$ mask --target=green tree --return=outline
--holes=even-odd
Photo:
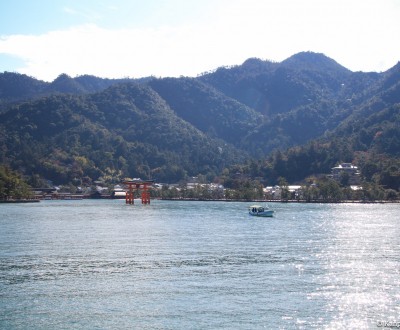
[[[308,202],[310,202],[315,201],[319,199],[320,193],[319,189],[316,184],[312,184],[302,187],[303,194],[303,198]]]
[[[386,193],[385,199],[391,201],[397,200],[398,198],[398,194],[395,190],[391,189],[387,189],[385,193]]]
[[[345,187],[349,185],[350,177],[350,175],[346,172],[343,171],[340,175],[340,182],[341,186]]]
[[[339,202],[342,198],[342,193],[341,189],[339,185],[335,180],[327,178],[322,178],[324,179],[319,180],[318,185],[320,192],[321,197],[324,202]]]
[[[0,200],[19,199],[24,199],[32,197],[32,193],[28,184],[21,178],[19,174],[15,172],[4,166],[0,166]]]
[[[279,177],[278,180],[278,184],[281,190],[281,200],[285,200],[287,201],[290,197],[290,193],[288,185],[289,185],[285,177]]]

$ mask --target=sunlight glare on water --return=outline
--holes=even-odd
[[[315,278],[320,287],[309,298],[321,296],[328,302],[326,311],[333,315],[332,320],[327,324],[328,328],[351,328],[364,329],[376,326],[379,320],[394,320],[399,314],[399,293],[397,284],[394,279],[399,275],[399,239],[398,218],[381,212],[386,209],[398,210],[396,206],[346,204],[348,205],[332,205],[324,224],[324,230],[327,234],[321,249],[317,254],[323,273]]]

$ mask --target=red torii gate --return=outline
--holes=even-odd
[[[136,189],[136,191],[142,190],[141,195],[141,200],[142,204],[150,204],[150,197],[149,186],[153,186],[154,180],[147,180],[133,179],[135,180],[128,181],[124,181],[123,184],[127,186],[128,186],[128,190],[126,192],[126,204],[134,204],[134,189]]]

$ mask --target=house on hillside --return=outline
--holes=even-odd
[[[360,173],[357,166],[355,166],[350,163],[342,163],[337,166],[333,167],[332,170],[331,175],[333,179],[339,182],[346,180],[348,185],[359,185],[360,183]]]

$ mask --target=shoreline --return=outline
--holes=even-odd
[[[20,200],[0,200],[0,205],[1,203],[5,204],[9,203],[13,204],[20,203],[36,203],[41,201],[37,199],[22,199]]]
[[[188,198],[153,198],[155,199],[173,201],[201,201],[205,202],[210,201],[219,202],[217,201],[224,202],[236,202],[259,203],[302,203],[307,204],[305,203],[312,204],[396,204],[400,203],[400,200],[392,201],[376,201],[354,200],[333,201],[313,200],[309,201],[305,200],[257,200],[259,199],[254,200],[232,199],[210,199]]]
[[[305,200],[261,200],[257,199],[253,200],[233,199],[212,199],[190,198],[162,198],[156,197],[152,200],[177,201],[188,201],[211,202],[232,202],[255,203],[278,203],[289,204],[287,203],[310,204],[399,204],[400,200],[390,201],[384,201],[386,200],[378,201],[352,200],[334,201],[313,200],[309,201]],[[47,199],[32,199],[10,200],[0,200],[0,204],[12,204],[33,203],[37,203],[42,201],[51,200],[82,200],[86,199],[99,200],[125,200],[125,198],[93,198],[85,196],[80,198],[69,198]]]

